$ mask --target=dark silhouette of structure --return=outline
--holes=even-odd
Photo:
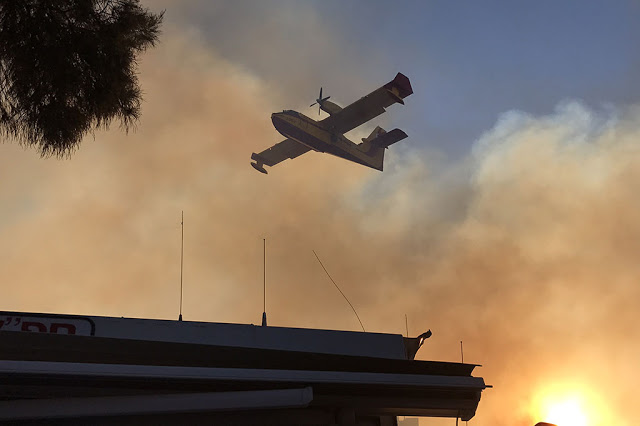
[[[433,416],[469,419],[474,416],[483,390],[487,387],[482,378],[471,376],[476,365],[459,363],[416,361],[415,354],[429,333],[413,338],[389,334],[215,323],[5,312],[0,312],[0,421],[35,421],[46,419],[48,423],[119,424],[196,423],[258,425],[262,424],[397,425],[396,416]]]

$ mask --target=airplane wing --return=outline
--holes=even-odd
[[[271,147],[259,153],[260,154],[253,153],[251,158],[257,162],[252,164],[252,166],[263,173],[267,172],[261,165],[273,166],[287,159],[293,159],[309,151],[311,148],[292,139],[288,138],[283,141],[278,143]]]
[[[399,72],[393,80],[332,115],[321,121],[321,123],[339,133],[345,133],[378,116],[385,112],[385,108],[395,103],[399,103],[404,104],[403,99],[413,93],[409,79]]]

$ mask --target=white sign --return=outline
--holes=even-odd
[[[87,318],[49,315],[27,316],[23,315],[6,313],[0,313],[0,331],[34,332],[56,334],[60,334],[90,336],[94,334],[95,328],[93,321]]]

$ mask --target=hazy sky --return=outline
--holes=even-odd
[[[397,70],[411,77],[416,94],[411,100],[410,111],[395,112],[394,122],[412,131],[412,142],[436,146],[454,156],[464,155],[479,134],[491,128],[498,114],[513,108],[539,114],[551,113],[559,100],[579,99],[594,108],[633,103],[640,97],[640,51],[637,47],[640,36],[640,3],[634,0],[605,2],[587,0],[518,2],[506,1],[463,2],[457,1],[404,1],[398,4],[381,1],[328,2],[268,1],[260,2],[217,2],[215,7],[207,6],[208,2],[193,2],[182,10],[179,22],[197,27],[207,41],[225,56],[268,78],[268,83],[290,92],[289,97],[302,103],[314,99],[320,85],[344,104],[356,99],[367,89],[387,80]],[[283,58],[279,61],[263,60],[276,52]],[[265,25],[269,25],[268,33],[264,34]],[[359,82],[350,81],[355,75]]]
[[[528,426],[544,419],[544,398],[578,401],[589,414],[590,425],[633,425],[639,359],[640,245],[640,58],[640,3],[629,1],[441,2],[165,1],[145,2],[153,11],[166,10],[160,45],[140,57],[140,81],[146,96],[138,129],[126,135],[115,125],[88,138],[68,160],[44,159],[10,141],[0,145],[0,309],[9,310],[161,318],[178,317],[180,210],[185,211],[185,320],[259,323],[262,310],[262,238],[267,238],[267,309],[271,325],[359,330],[358,322],[315,259],[314,249],[356,308],[368,331],[403,333],[406,312],[412,336],[430,328],[435,332],[418,355],[423,359],[459,361],[459,340],[464,340],[466,361],[484,365],[475,372],[495,387],[484,393],[474,425]],[[343,106],[390,80],[399,70],[410,77],[415,94],[350,136],[366,136],[374,125],[403,128],[410,136],[387,151],[384,173],[316,152],[279,164],[266,177],[249,167],[250,155],[283,139],[271,126],[270,113],[292,107],[314,118],[316,110],[308,107],[320,88]]]

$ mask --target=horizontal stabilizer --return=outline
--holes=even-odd
[[[391,145],[403,139],[407,138],[407,134],[403,131],[397,128],[387,132],[378,134],[374,139],[370,140],[371,146],[375,148],[386,148]]]

